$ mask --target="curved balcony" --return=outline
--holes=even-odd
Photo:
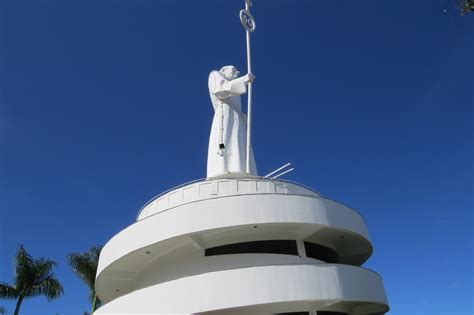
[[[345,312],[353,314],[383,313],[389,310],[381,276],[364,268],[342,265],[318,264],[284,264],[241,268],[204,273],[158,284],[139,289],[118,298],[100,308],[95,314],[105,314],[142,313],[154,314],[173,313],[188,314],[192,313],[211,314],[265,314],[321,310]]]

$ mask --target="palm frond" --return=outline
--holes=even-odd
[[[42,258],[37,260],[36,260],[34,265],[32,269],[35,275],[35,285],[47,279],[52,276],[52,271],[56,264],[54,261],[49,260]]]
[[[42,295],[46,296],[48,300],[56,299],[63,295],[64,291],[62,286],[59,282],[55,277],[55,276],[51,274],[33,287],[31,289],[28,293],[28,297],[30,297]]]
[[[6,283],[2,282],[1,284],[0,282],[0,298],[3,299],[16,299],[18,296],[19,295],[17,289],[14,287]]]
[[[14,257],[15,275],[14,283],[16,288],[21,292],[22,291],[34,282],[34,272],[31,270],[34,264],[34,260],[31,256],[25,249],[21,243],[18,248]]]
[[[462,15],[474,12],[474,0],[457,0],[457,6],[461,14]]]
[[[86,256],[83,256],[79,253],[75,253],[68,256],[68,261],[70,265],[73,269],[75,274],[85,282],[89,288],[93,287],[95,275],[94,267]]]
[[[94,246],[87,251],[83,253],[72,253],[67,256],[68,263],[73,269],[76,275],[84,281],[91,291],[91,295],[95,295],[95,288],[94,290],[95,281],[100,253],[102,248],[101,246]]]

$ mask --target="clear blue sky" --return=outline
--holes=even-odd
[[[375,250],[366,266],[382,274],[393,314],[473,314],[473,281],[472,148],[473,144],[474,14],[462,17],[454,12],[448,0],[387,1],[254,0],[258,27],[253,39],[255,84],[254,147],[260,172],[265,173],[291,160],[298,170],[286,177],[313,187],[328,197],[351,205],[365,217]],[[170,187],[205,176],[208,135],[213,113],[207,90],[207,75],[212,70],[231,63],[245,71],[244,34],[237,15],[244,0],[65,0],[0,0],[0,281],[12,281],[11,259],[19,242],[36,257],[45,256],[58,262],[57,274],[65,287],[65,296],[52,303],[41,297],[25,301],[21,314],[80,314],[89,308],[86,287],[74,276],[64,259],[69,252],[86,250],[93,244],[102,244],[133,221],[138,210],[148,199]],[[0,301],[11,312],[14,303]]]

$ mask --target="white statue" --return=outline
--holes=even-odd
[[[247,92],[247,84],[253,81],[255,77],[251,73],[239,78],[239,71],[233,66],[225,66],[219,71],[212,71],[209,76],[209,90],[211,99],[215,112],[211,130],[208,153],[207,178],[233,173],[246,173],[246,143],[247,121],[246,116],[242,111],[241,96]],[[253,151],[251,149],[250,164],[250,174],[257,175],[257,171]]]

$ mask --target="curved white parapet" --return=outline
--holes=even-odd
[[[174,207],[171,211],[163,211],[138,222],[125,229],[111,239],[104,248],[99,267],[99,273],[104,267],[122,256],[141,248],[178,236],[198,233],[202,231],[247,225],[264,224],[288,224],[293,223],[305,225],[320,225],[354,233],[368,241],[369,237],[365,223],[360,215],[353,210],[339,203],[326,199],[318,197],[298,195],[262,194],[252,194],[215,198],[189,203]]]
[[[387,301],[382,281],[379,275],[369,270],[354,266],[319,264],[308,264],[304,265],[275,265],[227,270],[206,273],[179,279],[144,288],[123,296],[101,307],[95,314],[168,314],[184,314],[214,312],[221,314],[265,314],[319,310],[333,310],[347,312],[353,314],[382,313],[388,310]]]
[[[348,251],[347,256],[352,256],[361,254],[370,255],[372,250],[368,238],[367,230],[361,217],[354,211],[340,204],[326,199],[310,196],[267,194],[256,194],[225,197],[205,200],[176,207],[170,211],[165,211],[133,224],[112,238],[104,247],[102,251],[98,269],[98,279],[105,268],[122,259],[131,259],[130,255],[143,256],[146,260],[145,248],[179,237],[195,235],[201,239],[205,238],[205,234],[211,231],[215,234],[221,232],[219,238],[210,240],[205,247],[211,247],[233,242],[232,239],[242,241],[242,236],[247,241],[259,239],[269,239],[265,234],[270,233],[271,239],[277,236],[279,238],[291,236],[297,239],[314,239],[322,228],[326,228],[325,234],[337,234],[336,239],[326,236],[327,241]],[[250,234],[245,230],[256,225],[260,227]],[[234,235],[240,226],[246,235]],[[224,235],[229,234],[229,241]],[[161,251],[168,251],[166,247]],[[334,233],[327,231],[332,229]],[[142,249],[142,253],[136,252]],[[357,250],[362,252],[353,252]]]
[[[266,179],[261,177],[239,178],[227,178],[219,178],[195,181],[172,189],[161,194],[154,198],[142,207],[137,217],[137,221],[141,220],[152,215],[165,211],[178,206],[202,200],[224,197],[253,194],[283,194],[304,195],[320,197],[320,194],[300,184],[287,181]]]

